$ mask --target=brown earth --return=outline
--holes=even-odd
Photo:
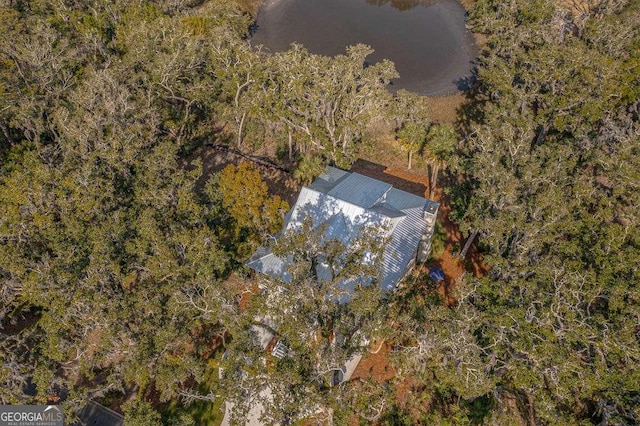
[[[468,271],[478,277],[486,274],[487,268],[474,244],[467,255],[469,270],[465,271],[465,264],[453,256],[453,251],[456,246],[458,251],[465,243],[457,225],[448,219],[448,215],[451,209],[448,198],[444,196],[442,188],[437,188],[434,199],[441,203],[438,215],[438,219],[446,231],[447,240],[443,254],[428,266],[441,268],[445,275],[445,281],[439,284],[438,293],[450,305],[456,302],[452,295],[455,283]],[[429,179],[423,168],[411,170],[406,170],[406,160],[397,147],[387,141],[377,155],[393,166],[389,167],[363,159],[357,160],[350,170],[388,183],[399,189],[419,196],[428,197],[429,187]],[[371,353],[366,355],[355,370],[352,378],[370,378],[377,381],[387,381],[395,376],[395,371],[388,360],[391,346],[388,342],[377,342],[372,347]],[[293,203],[300,187],[290,174],[280,169],[263,164],[256,164],[272,192]],[[204,179],[231,163],[237,164],[241,161],[248,161],[246,157],[230,151],[210,146],[201,149],[193,155],[192,159],[199,158],[203,163]],[[250,286],[251,278],[246,278],[233,274],[227,283],[236,289],[241,309],[245,307],[248,297],[255,288]]]
[[[470,261],[469,271],[477,277],[481,277],[487,273],[487,267],[474,244],[471,247],[464,261],[453,256],[455,248],[459,251],[464,244],[466,240],[462,235],[457,224],[448,219],[451,207],[448,197],[444,193],[442,187],[438,187],[435,192],[434,200],[441,203],[438,213],[438,220],[445,230],[447,237],[444,253],[430,266],[442,268],[445,274],[445,299],[449,300],[453,285],[465,272],[465,261]],[[391,184],[396,188],[428,199],[429,193],[429,179],[426,173],[420,173],[416,170],[410,171],[405,168],[389,168],[367,160],[359,159],[353,165],[350,170]]]
[[[351,380],[358,379],[370,379],[379,382],[385,382],[393,378],[396,374],[395,369],[389,364],[389,355],[392,348],[390,344],[385,342],[374,342],[371,349],[367,355],[363,357],[354,371],[351,377]]]
[[[456,121],[458,108],[462,105],[465,100],[465,95],[462,93],[456,93],[447,96],[427,97],[426,102],[429,109],[429,115],[432,121],[436,123],[450,123],[452,124]]]
[[[455,286],[467,271],[478,278],[486,274],[488,269],[476,247],[472,245],[466,257],[470,269],[466,271],[464,262],[453,256],[454,247],[462,247],[465,241],[457,225],[448,218],[451,210],[449,199],[444,195],[443,188],[438,187],[435,192],[435,200],[441,203],[438,215],[438,220],[446,230],[447,240],[444,251],[440,257],[427,266],[432,267],[438,267],[442,269],[445,275],[445,280],[439,283],[438,292],[444,301],[450,306],[456,303],[453,294]],[[399,168],[391,168],[366,160],[361,159],[355,162],[350,170],[388,183],[399,189],[419,196],[428,197],[429,187],[429,179],[426,173],[421,173],[416,170],[409,171],[400,156],[391,156],[396,159],[389,161]],[[352,378],[372,379],[380,382],[389,380],[395,376],[395,371],[390,364],[389,355],[391,348],[391,344],[385,341],[380,348],[380,342],[374,342],[370,351],[361,361],[354,371]],[[400,381],[397,397],[400,401],[411,393]]]
[[[361,152],[361,158],[353,164],[351,170],[389,183],[397,188],[419,196],[429,197],[429,180],[426,170],[426,162],[416,153],[412,170],[407,170],[407,153],[400,147],[391,133],[387,129],[374,136],[377,141],[374,148]],[[445,280],[439,284],[438,293],[448,305],[454,304],[453,292],[456,284],[467,272],[479,277],[487,273],[487,268],[474,243],[466,256],[466,262],[454,257],[454,250],[459,251],[464,244],[465,240],[457,225],[449,220],[450,204],[441,186],[435,190],[435,200],[441,203],[438,215],[438,220],[446,231],[447,240],[442,255],[427,266],[441,268],[445,275]],[[272,194],[278,195],[293,205],[299,191],[300,186],[293,178],[291,174],[274,164],[270,165],[271,149],[265,146],[251,156],[213,145],[204,147],[194,153],[191,159],[199,158],[203,164],[203,181],[230,163],[237,164],[242,161],[259,160],[255,165],[260,171]],[[371,379],[381,382],[389,381],[397,374],[390,364],[389,355],[392,348],[392,342],[376,342],[369,353],[364,356],[354,372],[352,378]],[[466,99],[463,93],[454,95],[428,98],[428,104],[433,122],[440,123],[453,123],[457,115],[457,111]],[[239,303],[244,306],[251,291],[240,291],[250,287],[250,280],[236,276],[231,279],[238,290]],[[400,381],[397,387],[399,399],[409,394],[411,386]],[[474,2],[470,0],[462,3],[467,7]]]
[[[588,14],[592,13],[592,8],[595,3],[585,0],[557,0],[558,5],[563,8],[577,15]]]

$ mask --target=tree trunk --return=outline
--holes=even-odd
[[[437,182],[437,178],[439,169],[439,165],[437,163],[433,163],[430,165],[431,171],[430,182],[430,186],[429,199],[433,199],[435,193]]]
[[[412,156],[413,152],[411,151],[409,151],[408,156],[408,169],[410,170],[412,166]]]
[[[472,233],[467,240],[462,250],[459,255],[459,258],[464,259],[468,250],[470,247],[473,241],[476,237],[479,231],[475,229]]]
[[[288,129],[288,155],[289,161],[292,161],[293,159],[293,145],[292,134],[291,129]]]
[[[246,116],[246,112],[243,112],[239,123],[238,130],[237,144],[238,148],[241,148],[242,144],[243,135],[243,127]]]

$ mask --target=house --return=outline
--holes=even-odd
[[[318,230],[319,239],[336,239],[346,248],[357,241],[361,230],[370,226],[382,233],[386,244],[382,251],[381,273],[378,282],[384,292],[393,290],[415,263],[426,260],[429,255],[439,204],[398,189],[387,183],[356,173],[349,172],[332,167],[328,167],[311,185],[302,188],[295,204],[285,217],[283,231],[301,229],[310,219],[312,228]],[[277,256],[267,247],[260,247],[247,262],[247,266],[263,274],[287,282],[293,280],[288,270],[292,256]],[[290,355],[291,351],[277,335],[278,324],[268,317],[259,317],[251,328],[258,344],[273,357],[282,358]],[[332,387],[350,380],[362,357],[361,353],[354,353],[337,369],[333,370],[330,380]],[[246,421],[246,425],[257,424],[263,408],[262,401],[257,401],[251,409]],[[331,278],[332,270],[320,261],[315,265],[317,279]],[[227,403],[223,424],[228,424],[233,404]],[[268,385],[262,392],[260,399],[271,399],[271,389]],[[344,288],[349,288],[349,283],[338,282]]]
[[[416,260],[420,262],[426,260],[431,250],[431,243],[439,204],[395,188],[390,184],[356,173],[348,172],[332,167],[328,167],[311,185],[303,187],[295,204],[285,218],[284,231],[300,228],[305,217],[311,217],[314,228],[324,227],[323,236],[327,239],[336,238],[347,247],[355,239],[363,226],[376,225],[383,229],[389,239],[383,253],[382,274],[379,283],[383,291],[392,290],[414,265]],[[260,247],[246,264],[258,272],[287,281],[291,279],[287,271],[288,261],[273,254],[268,247]]]
[[[78,414],[78,419],[72,426],[124,426],[124,416],[94,401],[90,400],[80,411]]]

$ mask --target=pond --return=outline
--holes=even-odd
[[[446,95],[463,89],[468,81],[477,51],[473,36],[465,27],[465,10],[457,0],[267,0],[259,11],[256,30],[251,40],[253,46],[263,45],[266,51],[285,51],[294,41],[304,45],[310,52],[331,56],[344,53],[346,46],[362,43],[370,45],[375,51],[367,60],[374,63],[386,58],[394,62],[401,77],[393,82],[390,89],[394,91],[404,89],[423,95]]]

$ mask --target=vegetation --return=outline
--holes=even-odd
[[[423,99],[403,91],[392,97],[385,85],[397,75],[390,61],[364,66],[370,47],[353,45],[335,58],[313,55],[297,44],[287,51],[269,56],[246,41],[255,5],[248,1],[156,2],[31,0],[1,3],[0,12],[0,404],[56,402],[61,399],[69,414],[91,399],[121,395],[128,424],[188,424],[217,421],[222,398],[235,403],[235,415],[241,420],[268,384],[273,395],[263,401],[265,420],[292,424],[304,417],[327,421],[402,424],[635,424],[640,422],[640,298],[637,291],[640,280],[640,4],[634,0],[586,1],[577,9],[552,0],[478,0],[470,11],[470,25],[486,39],[473,87],[455,125],[433,124]],[[290,282],[247,277],[242,266],[252,252],[280,232],[287,203],[270,194],[256,167],[241,162],[208,177],[190,154],[206,143],[228,144],[246,153],[269,143],[300,182],[309,182],[329,163],[347,168],[369,144],[371,124],[384,120],[410,155],[423,155],[429,168],[432,196],[439,176],[447,175],[453,217],[464,232],[477,231],[491,273],[459,283],[456,304],[447,307],[428,277],[419,275],[393,294],[380,295],[374,254],[384,245],[366,232],[350,247],[322,240],[308,223],[297,233],[286,232],[271,248],[291,257]],[[396,377],[387,383],[359,380],[331,387],[333,373],[372,336],[388,341]],[[287,346],[287,357],[273,357],[255,342],[256,328],[266,325]],[[344,295],[343,281],[354,280],[354,290]],[[319,278],[317,265],[324,265],[328,275]]]
[[[236,417],[241,420],[254,401],[261,399],[264,409],[262,421],[291,423],[300,418],[311,416],[325,420],[335,417],[333,411],[346,397],[342,388],[335,386],[333,376],[361,346],[364,336],[370,336],[381,327],[384,311],[380,288],[377,284],[379,262],[370,260],[381,258],[382,241],[371,236],[380,234],[377,230],[364,227],[347,248],[337,239],[327,240],[321,236],[327,231],[322,228],[312,229],[312,221],[307,219],[300,230],[289,230],[272,245],[275,254],[290,258],[287,279],[266,279],[261,282],[261,290],[252,295],[247,308],[247,320],[252,324],[228,346],[228,360],[224,363],[226,383],[222,384],[229,398],[236,403]],[[259,330],[273,334],[286,346],[286,355],[282,357],[266,355],[260,343]],[[352,290],[345,288],[344,282],[350,283]]]
[[[226,241],[227,251],[236,254],[236,258],[241,262],[247,259],[265,238],[277,234],[283,226],[283,216],[289,209],[289,205],[278,196],[271,197],[268,192],[268,188],[257,169],[249,163],[243,162],[238,166],[231,164],[219,172],[215,179],[210,180],[207,185],[206,191],[212,199],[217,197],[221,208],[217,215],[217,234]]]
[[[487,46],[480,60],[477,87],[459,122],[467,136],[462,148],[466,186],[472,188],[467,206],[458,206],[465,228],[479,230],[491,272],[484,280],[470,284],[457,309],[466,319],[455,332],[464,332],[473,320],[470,341],[480,350],[463,361],[477,366],[475,384],[486,383],[486,388],[469,396],[483,393],[496,402],[497,412],[513,414],[504,404],[509,397],[516,401],[522,419],[529,424],[634,424],[640,421],[637,364],[640,358],[637,322],[640,312],[638,293],[640,252],[638,206],[638,121],[639,11],[637,2],[588,2],[589,9],[581,13],[566,11],[553,2],[504,2],[479,0],[472,12],[472,26],[487,37]]]

